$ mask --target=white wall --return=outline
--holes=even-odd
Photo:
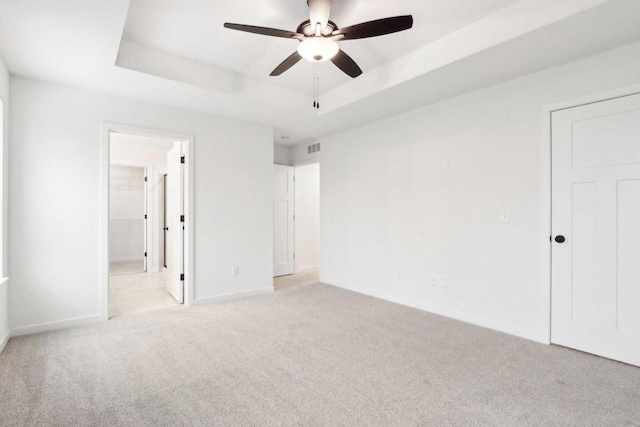
[[[274,164],[287,166],[291,164],[290,153],[290,148],[291,147],[279,144],[274,144]]]
[[[109,172],[109,254],[110,262],[137,261],[143,261],[145,249],[145,180],[145,168],[112,165]]]
[[[2,178],[2,194],[0,198],[0,210],[2,217],[0,231],[0,264],[0,353],[7,341],[9,332],[8,321],[8,279],[2,279],[8,277],[8,250],[7,226],[8,174],[8,154],[9,118],[9,112],[10,102],[9,97],[10,75],[1,58],[0,59],[0,118],[0,154],[0,175]]]
[[[206,302],[223,295],[272,290],[272,196],[273,132],[271,128],[230,120],[209,115],[106,95],[23,78],[13,78],[11,87],[10,218],[12,225],[9,236],[10,262],[12,281],[10,297],[10,325],[13,333],[17,334],[99,320],[101,306],[99,269],[100,255],[100,167],[101,125],[103,121],[194,135],[194,170],[195,302]],[[232,277],[231,271],[234,265],[240,266],[240,276]]]
[[[163,247],[164,243],[163,220],[164,211],[163,200],[163,177],[167,170],[167,152],[173,148],[175,142],[145,137],[122,134],[112,133],[110,139],[110,160],[112,164],[136,166],[146,166],[148,176],[147,195],[147,205],[148,219],[147,223],[148,249],[148,272],[159,272],[163,265]]]
[[[305,162],[315,161],[319,161],[321,155],[321,151],[319,152],[308,154],[308,146],[316,141],[311,141],[294,145],[290,147],[289,156],[291,166],[292,165]]]
[[[295,168],[295,251],[296,273],[306,269],[319,266],[320,238],[320,165],[316,163],[307,165],[299,166]]]
[[[322,139],[321,188],[322,281],[431,310],[544,342],[548,333],[547,307],[548,273],[541,271],[541,249],[548,240],[542,209],[548,203],[542,196],[543,164],[550,160],[542,157],[542,106],[640,82],[640,43],[628,46],[501,84]],[[434,287],[430,284],[433,273],[449,277],[449,288]],[[507,210],[511,215],[511,223],[502,223],[499,217]]]

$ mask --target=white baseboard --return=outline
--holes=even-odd
[[[268,287],[262,288],[246,291],[241,292],[224,294],[214,296],[199,298],[194,299],[194,305],[200,305],[216,303],[238,299],[268,293],[274,292],[273,285]]]
[[[3,337],[0,342],[0,353],[3,351],[10,337],[10,332],[7,326],[8,324],[8,286],[9,278],[5,277],[0,280],[0,316],[2,316],[2,319],[0,319],[0,325],[2,325],[2,329],[6,330]]]
[[[64,320],[44,323],[20,327],[11,329],[10,334],[11,337],[15,337],[62,329],[72,327],[83,326],[96,323],[103,321],[102,317],[98,315],[84,317]]]
[[[10,331],[7,331],[4,338],[0,342],[0,354],[4,350],[10,338]]]
[[[144,257],[141,257],[137,258],[118,258],[110,259],[110,263],[130,262],[140,262],[144,261]]]
[[[483,327],[541,343],[548,344],[548,337],[544,334],[538,331],[529,330],[518,327],[493,320],[480,317],[445,308],[428,305],[421,302],[380,291],[371,290],[364,288],[345,284],[338,281],[325,278],[320,278],[320,282],[370,296],[440,315]]]

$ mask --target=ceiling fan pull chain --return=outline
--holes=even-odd
[[[319,80],[320,82],[319,69],[319,65],[317,62],[315,65],[316,82],[315,80],[316,103],[316,109],[320,108],[319,102],[320,92],[320,87]]]

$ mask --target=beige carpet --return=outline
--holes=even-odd
[[[0,357],[0,425],[114,426],[173,426],[184,425],[247,426],[313,425],[332,426],[374,425],[395,426],[640,426],[640,369],[559,347],[547,346],[317,283],[235,302],[190,308],[182,306],[122,317],[98,325],[12,339]]]
[[[125,314],[129,314],[170,307],[180,305],[167,291],[167,277],[166,272],[157,272],[155,273],[119,274],[110,276],[109,281],[109,317],[111,318]]]
[[[295,286],[319,283],[319,268],[309,268],[301,272],[291,275],[287,275],[273,278],[273,282],[274,290],[278,291],[289,288]]]
[[[144,261],[132,261],[114,262],[110,263],[109,270],[109,274],[110,276],[134,274],[144,272]]]

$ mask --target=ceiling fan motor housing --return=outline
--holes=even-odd
[[[303,34],[307,37],[311,37],[315,35],[315,29],[311,25],[310,20],[306,20],[299,25],[296,31],[298,33]],[[328,21],[327,25],[322,31],[322,35],[327,36],[331,35],[333,32],[339,28],[333,21]]]

